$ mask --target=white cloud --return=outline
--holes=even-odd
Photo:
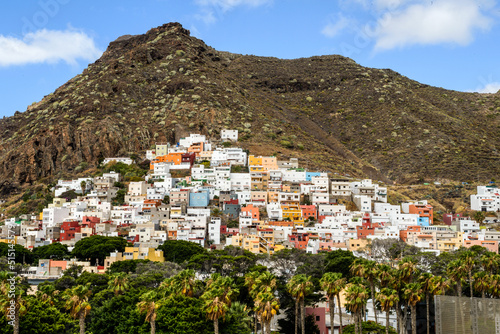
[[[336,20],[332,20],[322,29],[321,33],[325,36],[331,38],[332,38],[338,35],[341,31],[350,26],[351,22],[350,20],[345,17],[341,15],[340,14]]]
[[[204,6],[216,7],[222,9],[224,12],[239,6],[244,6],[257,7],[263,5],[268,4],[272,2],[272,0],[197,0],[197,4]]]
[[[500,89],[500,82],[490,82],[492,83],[488,83],[481,87],[479,87],[474,91],[481,93],[497,93]]]
[[[462,45],[466,45],[472,42],[474,33],[478,31],[486,31],[490,29],[493,23],[492,19],[485,15],[483,11],[491,9],[492,2],[488,0],[433,0],[416,3],[412,2],[403,8],[395,9],[377,22],[376,50],[392,49],[398,47],[404,47],[417,44],[425,45],[447,43]],[[391,0],[377,0],[381,3],[389,4]]]
[[[43,29],[35,32],[26,34],[22,39],[0,35],[0,67],[41,63],[55,63],[63,61],[69,64],[76,64],[78,59],[93,61],[103,53],[96,46],[93,39],[86,34],[82,32],[71,29],[63,31],[49,30]]]
[[[211,10],[207,8],[206,8],[202,10],[202,12],[195,15],[195,18],[199,20],[204,22],[206,24],[211,24],[216,22],[217,20],[214,15],[214,12]]]

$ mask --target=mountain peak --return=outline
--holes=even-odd
[[[0,177],[20,183],[32,183],[44,178],[60,177],[98,163],[103,158],[143,152],[158,142],[176,142],[188,133],[201,133],[217,140],[222,129],[238,129],[241,133],[239,145],[258,155],[277,155],[284,159],[297,156],[306,167],[355,176],[410,183],[423,179],[444,178],[463,181],[474,179],[488,180],[500,174],[500,166],[494,162],[500,160],[500,100],[497,94],[473,94],[450,91],[421,84],[390,70],[365,68],[342,56],[317,56],[309,58],[287,59],[241,55],[215,50],[193,36],[178,23],[170,23],[151,29],[143,35],[124,35],[112,42],[99,60],[26,111],[0,121]]]

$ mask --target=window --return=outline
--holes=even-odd
[[[316,321],[320,321],[320,316],[316,316]]]

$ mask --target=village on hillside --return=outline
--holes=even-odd
[[[76,268],[91,274],[107,274],[126,259],[165,263],[173,258],[165,246],[171,241],[191,243],[208,252],[236,248],[258,255],[272,256],[286,250],[300,250],[305,254],[316,254],[324,252],[347,251],[357,257],[380,262],[391,262],[372,245],[378,242],[400,243],[434,255],[479,246],[498,255],[500,232],[488,226],[498,222],[497,216],[486,213],[500,212],[500,189],[493,184],[477,187],[477,194],[470,196],[471,209],[479,213],[472,218],[453,213],[444,213],[440,222],[435,221],[433,207],[425,200],[406,202],[395,205],[388,203],[387,186],[369,179],[354,179],[344,175],[305,170],[295,158],[283,162],[274,156],[255,156],[234,144],[238,139],[238,130],[223,130],[218,144],[208,140],[204,135],[191,134],[174,145],[159,143],[142,158],[143,176],[130,172],[137,164],[138,157],[111,157],[104,159],[96,176],[59,181],[50,189],[54,197],[40,214],[25,214],[15,217],[4,217],[4,224],[0,226],[0,243],[15,244],[34,253],[45,246],[63,245],[65,255],[79,247],[79,258],[61,258],[54,253],[46,258],[38,254],[31,267],[25,264],[18,273],[35,287],[42,282],[60,282]],[[342,320],[332,313],[336,306],[318,300],[314,307],[306,306],[303,311],[313,319],[322,334],[342,328]],[[86,259],[83,241],[98,237],[115,237],[126,246],[107,252],[99,258]],[[365,320],[378,320],[372,300],[366,307]],[[387,313],[387,323],[396,328],[402,320]],[[270,319],[269,328],[278,328],[278,320],[287,318],[281,314]],[[278,276],[287,275],[271,265],[270,272]],[[336,307],[340,316],[347,309]],[[348,305],[347,300],[339,300],[340,305]],[[266,265],[265,256],[260,261]]]
[[[240,148],[231,146],[238,138],[238,130],[223,130],[221,134],[221,145],[217,147],[203,135],[191,134],[174,145],[157,143],[155,149],[146,152],[146,159],[150,161],[150,170],[143,180],[128,182],[128,188],[123,182],[124,175],[113,171],[104,173],[100,177],[59,180],[54,189],[54,200],[41,214],[7,218],[1,227],[0,241],[7,242],[7,236],[14,234],[16,243],[29,249],[57,242],[67,245],[71,249],[79,240],[92,235],[121,236],[134,245],[121,252],[110,253],[102,266],[91,267],[89,263],[84,264],[87,271],[105,272],[113,262],[126,259],[148,259],[154,261],[164,261],[164,255],[157,248],[167,240],[180,240],[189,241],[211,249],[221,249],[227,246],[237,246],[254,253],[273,253],[283,249],[297,248],[312,253],[342,249],[356,252],[366,250],[372,239],[399,239],[424,251],[438,253],[478,245],[498,254],[500,232],[482,227],[478,221],[452,213],[443,215],[443,224],[434,225],[433,207],[424,200],[393,205],[387,203],[387,188],[369,179],[357,180],[339,176],[330,178],[327,173],[304,170],[296,159],[281,161],[272,156],[254,156]],[[471,210],[497,212],[500,208],[500,190],[494,186],[477,186],[477,195],[471,196]],[[69,264],[64,261],[49,261],[31,269],[30,274],[38,277],[59,277]],[[134,162],[131,158],[109,157],[103,163],[130,165]],[[64,197],[69,192],[77,193],[77,197],[70,200]],[[172,172],[182,172],[182,177],[172,177]],[[491,216],[483,222],[497,222]]]

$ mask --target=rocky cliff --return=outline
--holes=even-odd
[[[100,59],[38,103],[29,107],[26,111],[0,121],[0,176],[6,189],[15,184],[33,183],[44,178],[57,177],[61,171],[80,170],[83,162],[93,166],[102,158],[140,152],[150,148],[157,142],[174,142],[190,132],[203,133],[215,139],[223,128],[239,129],[241,140],[238,144],[256,154],[277,154],[279,158],[298,157],[302,165],[322,170],[387,181],[410,182],[444,178],[452,180],[487,180],[500,176],[500,94],[461,93],[420,84],[388,69],[364,68],[348,58],[333,55],[287,60],[217,51],[189,34],[180,24],[170,23],[136,36],[123,36],[111,43]]]

